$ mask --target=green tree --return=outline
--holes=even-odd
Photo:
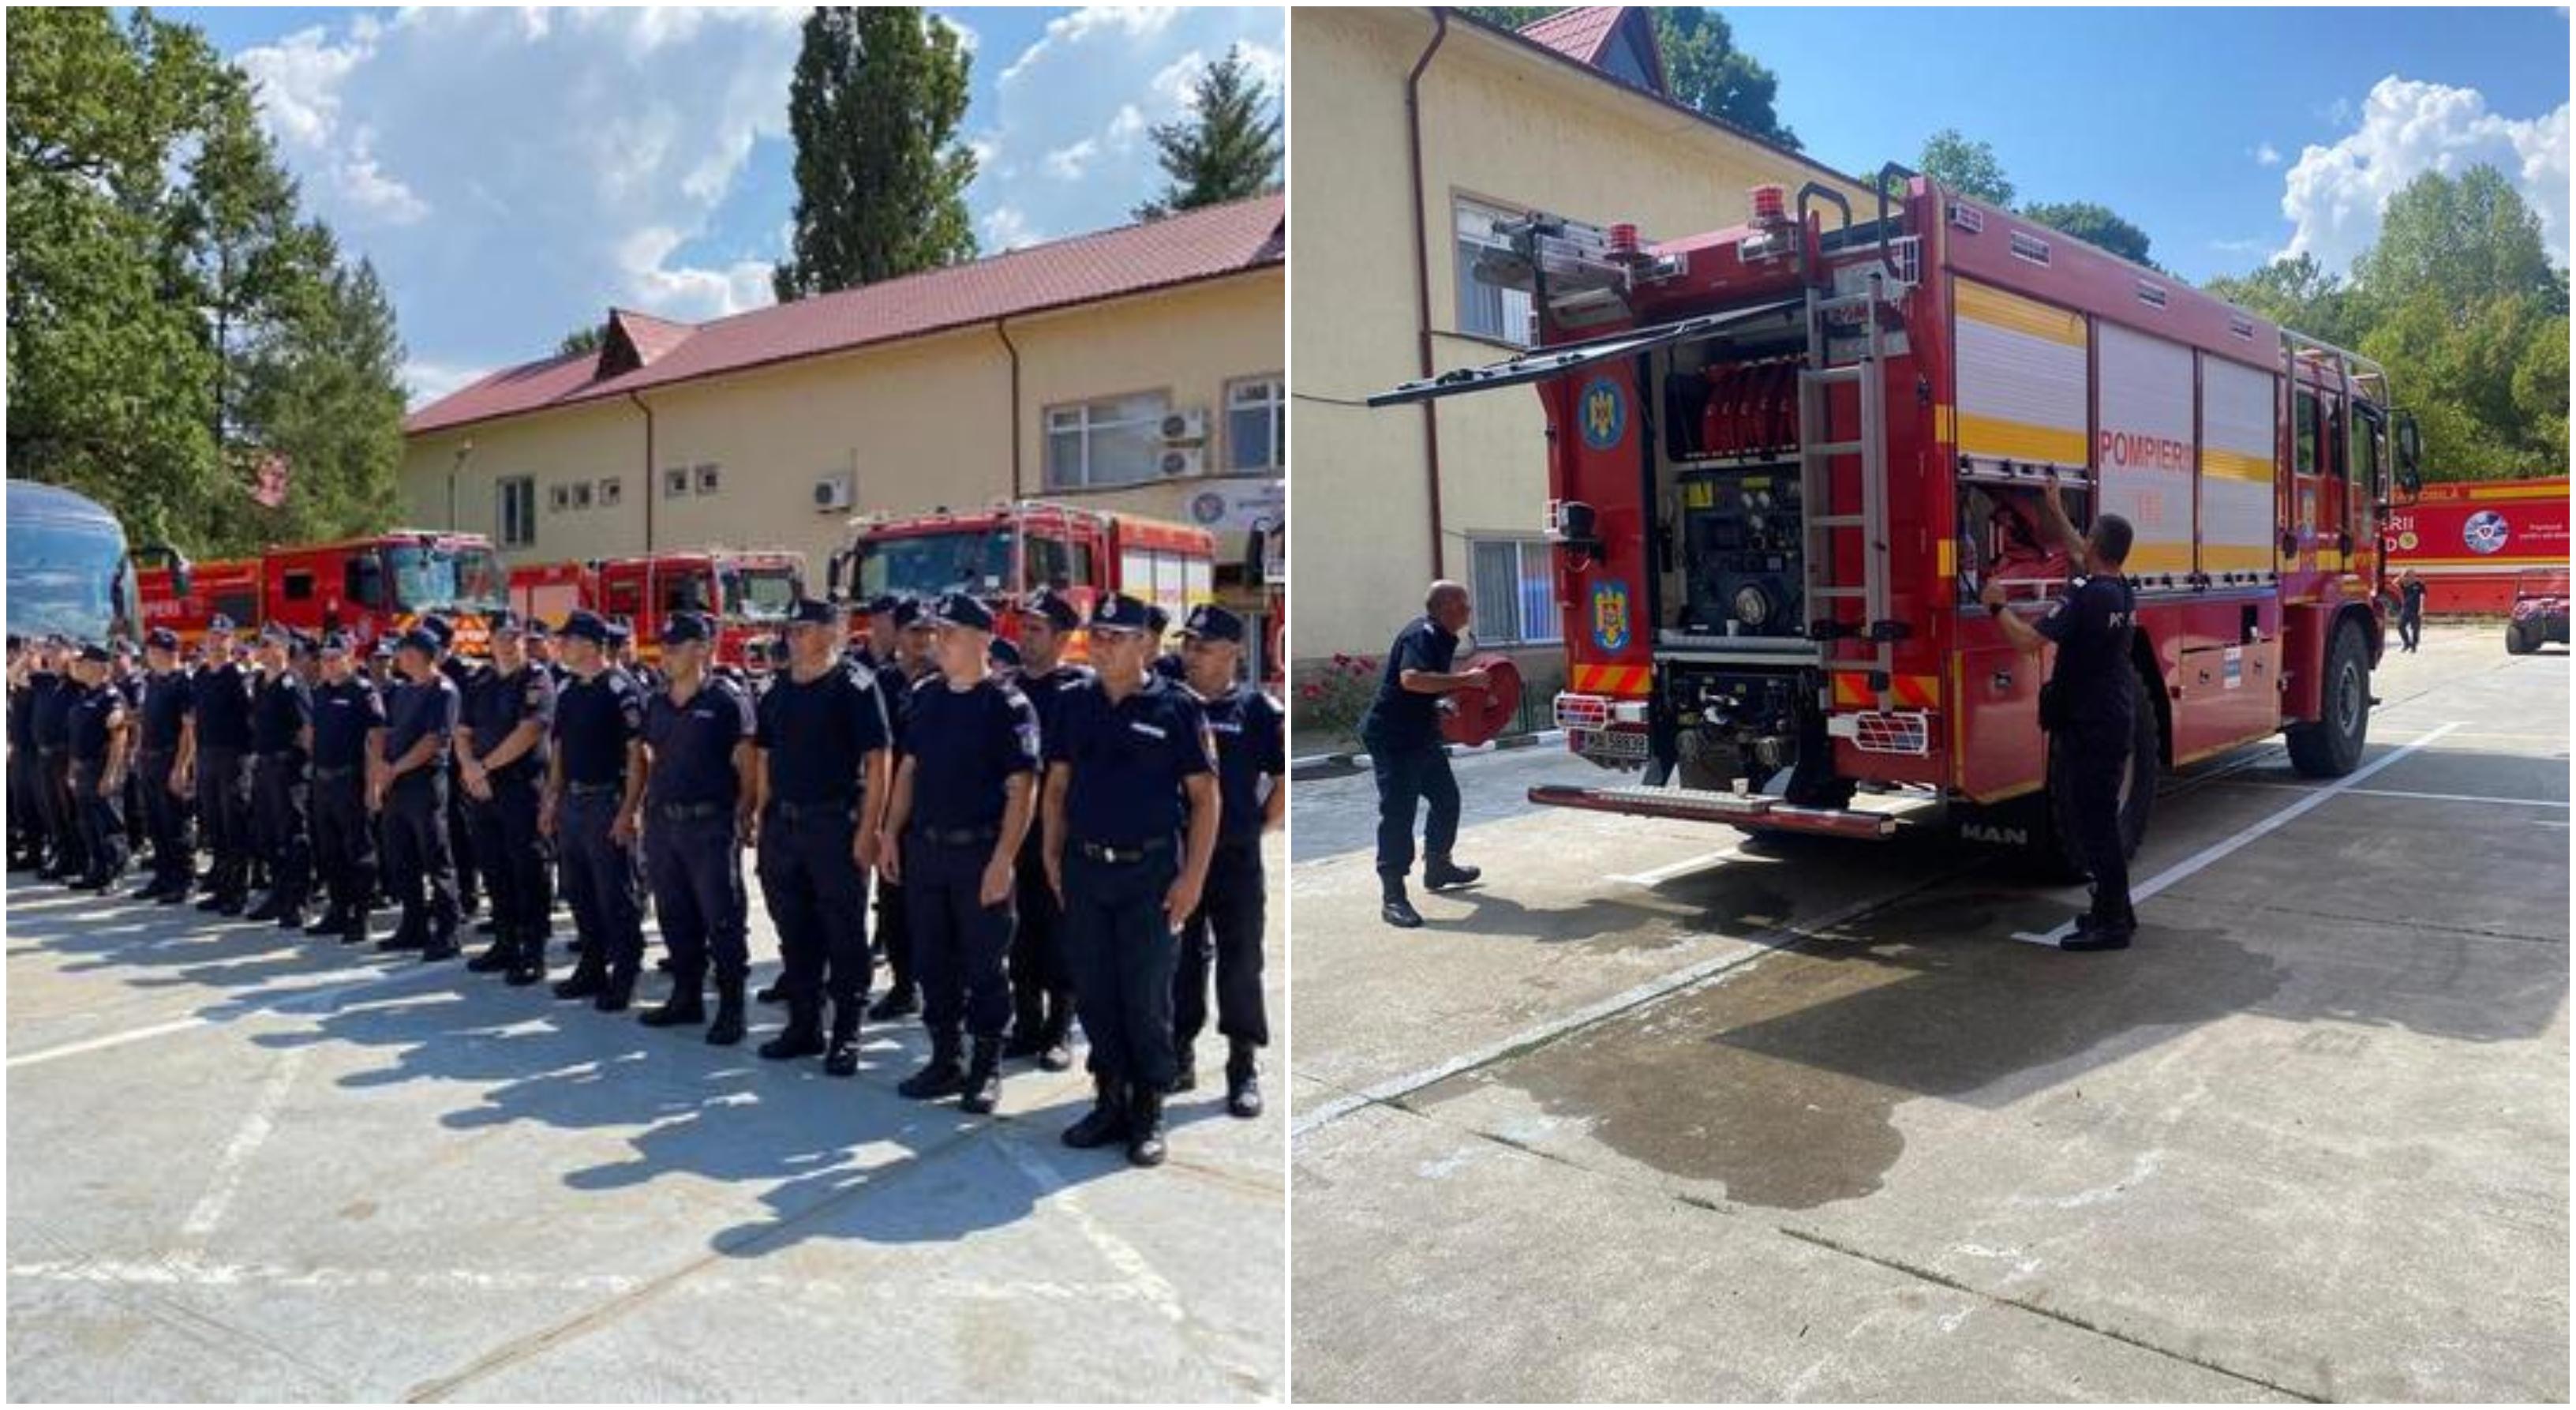
[[[1158,197],[1134,209],[1137,220],[1156,220],[1177,211],[1240,199],[1275,189],[1283,157],[1280,135],[1282,122],[1272,91],[1247,67],[1239,48],[1231,48],[1223,58],[1207,66],[1194,86],[1194,111],[1188,119],[1154,126],[1150,134],[1168,181]]]
[[[1718,11],[1702,7],[1658,7],[1649,11],[1671,98],[1783,149],[1800,150],[1801,144],[1794,131],[1779,121],[1776,111],[1777,77],[1770,69],[1735,47],[1730,26]],[[1500,27],[1517,30],[1562,10],[1555,7],[1466,6],[1463,12]]]
[[[2355,282],[2364,300],[2383,312],[2427,289],[2438,294],[2455,318],[2465,319],[2492,298],[2523,297],[2565,312],[2565,283],[2548,258],[2538,217],[2497,168],[2481,163],[2455,178],[2426,171],[2388,200],[2376,242],[2355,261]]]
[[[558,356],[577,354],[595,354],[604,343],[602,328],[598,325],[586,325],[569,332],[560,340],[557,351]]]
[[[2258,314],[2276,324],[2340,346],[2355,347],[2361,340],[2349,285],[2339,276],[2326,270],[2312,255],[2304,254],[2272,261],[2243,276],[2222,276],[2209,279],[2200,286],[2206,292]]]
[[[2010,208],[2016,192],[1989,142],[1968,139],[1955,128],[1944,128],[1927,138],[1914,165],[1919,171],[1955,191],[1995,205]]]
[[[2098,203],[2080,201],[2051,203],[2029,203],[2020,208],[2019,214],[2036,223],[2062,232],[2145,267],[2157,268],[2150,256],[2150,239],[2140,228]]]
[[[294,311],[266,332],[245,362],[241,417],[262,451],[283,456],[290,468],[290,493],[284,505],[271,509],[253,504],[240,520],[236,540],[310,541],[375,531],[388,525],[398,512],[397,476],[402,453],[403,349],[390,302],[370,262],[349,266],[332,259],[330,271]]]
[[[789,102],[797,190],[791,256],[774,269],[773,287],[780,302],[880,281],[972,258],[977,248],[963,193],[977,171],[975,157],[955,136],[967,108],[970,59],[954,29],[915,8],[817,7],[805,22]]]

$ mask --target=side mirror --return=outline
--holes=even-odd
[[[156,542],[135,548],[130,557],[136,566],[166,566],[171,576],[171,589],[174,596],[185,597],[193,592],[193,566],[183,553],[170,544]]]
[[[2415,498],[2421,491],[2421,438],[2420,427],[2411,412],[2401,411],[2396,414],[2396,477],[2398,485],[2409,499]]]
[[[842,600],[842,580],[848,556],[847,550],[835,550],[828,556],[825,574],[825,595],[827,600],[837,602]]]
[[[1265,573],[1267,541],[1267,531],[1260,527],[1254,527],[1247,532],[1243,564],[1243,575],[1247,584],[1260,585],[1266,581]]]

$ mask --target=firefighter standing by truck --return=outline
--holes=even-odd
[[[192,747],[193,681],[180,662],[178,636],[168,628],[153,628],[146,637],[146,656],[149,669],[141,703],[136,771],[141,781],[140,797],[152,850],[150,882],[133,898],[174,905],[187,897],[194,881],[194,852],[189,840],[188,805],[184,789]]]
[[[887,616],[894,630],[892,654],[878,668],[879,689],[886,706],[897,770],[908,746],[909,709],[913,685],[936,668],[932,657],[934,630],[923,602],[905,597],[894,604]],[[910,933],[910,920],[901,882],[880,871],[877,877],[877,938],[891,974],[887,993],[867,1012],[870,1019],[886,1021],[915,1013],[920,1005]]]
[[[31,731],[38,757],[39,801],[48,842],[47,863],[40,877],[69,884],[87,873],[88,863],[82,826],[70,780],[69,717],[83,689],[74,676],[75,651],[59,637],[50,638],[40,653],[40,668],[36,675]]]
[[[1460,634],[1472,617],[1472,601],[1464,585],[1445,580],[1433,582],[1426,594],[1424,614],[1398,633],[1388,651],[1378,692],[1361,726],[1380,800],[1375,862],[1382,886],[1382,919],[1398,928],[1417,928],[1424,923],[1405,892],[1415,853],[1413,834],[1417,805],[1428,802],[1429,816],[1423,833],[1424,883],[1435,891],[1476,881],[1481,871],[1456,864],[1451,855],[1459,823],[1461,800],[1442,740],[1439,716],[1440,696],[1457,689],[1483,690],[1488,680],[1483,670],[1451,671]]]
[[[122,879],[128,860],[126,830],[122,807],[131,718],[124,694],[111,677],[111,655],[106,647],[93,643],[81,648],[71,670],[78,689],[65,718],[69,784],[75,801],[84,844],[87,870],[71,882],[71,889],[106,892]]]
[[[707,668],[718,627],[701,612],[667,613],[660,633],[666,684],[647,699],[642,725],[646,775],[643,840],[656,897],[655,911],[669,956],[672,988],[665,1002],[641,1016],[647,1027],[707,1023],[703,989],[711,965],[718,995],[718,1011],[703,1035],[709,1045],[730,1046],[744,1037],[747,969],[746,898],[739,855],[756,794],[753,778],[754,715],[746,689]]]
[[[1211,967],[1216,988],[1218,1028],[1227,1041],[1227,1110],[1237,1118],[1255,1118],[1263,1106],[1257,1079],[1257,1052],[1269,1042],[1262,982],[1267,887],[1261,852],[1263,836],[1285,820],[1285,717],[1276,701],[1239,678],[1244,626],[1240,617],[1211,603],[1193,608],[1183,626],[1186,685],[1200,701],[1216,746],[1220,796],[1220,828],[1201,902],[1182,926],[1174,998],[1176,1063],[1175,1094],[1195,1087],[1193,1044],[1205,1024]]]
[[[2126,949],[2135,930],[2120,823],[2119,789],[2134,736],[2136,670],[2129,655],[2136,600],[2121,571],[2134,538],[2130,522],[2116,514],[2100,514],[2089,536],[2079,533],[2067,518],[2056,482],[2050,481],[2044,496],[2047,526],[2079,568],[2068,589],[2033,626],[2007,610],[2004,583],[1990,579],[1979,596],[2010,642],[2024,654],[2034,656],[2051,643],[2057,653],[2041,699],[2041,724],[2067,759],[2076,834],[2093,882],[2092,904],[2061,947],[2074,952]]]
[[[265,675],[254,704],[252,723],[254,821],[258,854],[266,861],[270,888],[262,899],[243,914],[246,919],[274,921],[280,928],[301,931],[310,875],[310,843],[308,831],[308,733],[311,722],[311,693],[292,661],[307,648],[290,629],[272,624],[263,635],[260,656]]]
[[[1063,1071],[1072,1065],[1069,1042],[1075,1007],[1075,986],[1065,947],[1062,905],[1046,878],[1042,828],[1031,827],[1018,859],[1017,922],[1009,959],[1015,1014],[1013,1029],[1004,1047],[1005,1058],[1033,1057],[1044,1071]],[[1067,639],[1080,625],[1080,615],[1069,600],[1051,588],[1038,588],[1019,603],[1021,664],[1018,682],[1038,716],[1042,742],[1058,729],[1064,700],[1095,679],[1090,668],[1061,661]]]
[[[540,829],[555,840],[562,859],[562,883],[579,931],[579,960],[573,973],[551,991],[560,999],[590,998],[600,1012],[620,1012],[628,1006],[639,975],[643,947],[634,855],[643,778],[641,730],[644,700],[633,678],[610,662],[610,625],[592,613],[575,611],[559,634],[570,678],[558,693],[548,789],[540,814]]]
[[[423,961],[445,960],[460,953],[455,934],[460,916],[449,836],[448,768],[460,704],[455,684],[437,666],[443,640],[424,624],[405,632],[397,642],[396,667],[405,680],[392,699],[371,795],[383,817],[387,877],[402,913],[396,932],[378,943],[387,950],[419,949]]]
[[[199,825],[212,856],[212,868],[198,910],[238,916],[246,905],[253,840],[250,824],[249,786],[252,680],[240,661],[231,620],[219,615],[212,619],[201,649],[201,666],[195,678],[193,775]]]
[[[469,800],[477,855],[482,858],[490,895],[492,946],[467,963],[473,973],[504,973],[509,984],[523,987],[542,978],[550,890],[548,850],[537,826],[548,736],[556,707],[553,677],[528,659],[524,641],[527,623],[505,608],[489,618],[492,661],[463,703],[466,728],[458,745],[458,777]]]
[[[327,909],[305,933],[335,936],[348,945],[365,942],[378,879],[377,825],[367,797],[371,761],[381,749],[386,717],[384,704],[372,681],[357,668],[354,641],[343,631],[325,637],[321,650],[322,682],[314,691],[311,760],[312,853]]]

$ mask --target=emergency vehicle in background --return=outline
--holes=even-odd
[[[2531,571],[2554,569],[2564,576],[2570,563],[2568,479],[2542,479],[2429,482],[2416,500],[2392,511],[2382,529],[2391,576],[2413,568],[2426,585],[2425,612],[2503,614],[2515,606],[2518,586]]]
[[[402,632],[426,613],[442,613],[456,624],[459,649],[480,652],[485,639],[484,614],[505,605],[507,579],[497,555],[484,536],[423,530],[395,530],[381,535],[292,548],[272,547],[257,557],[192,564],[173,556],[138,573],[145,628],[170,627],[190,649],[202,639],[213,617],[223,615],[243,634],[277,623],[314,634],[344,630],[362,644]]]
[[[795,600],[805,592],[805,560],[801,554],[784,551],[713,548],[586,562],[562,562],[514,567],[509,574],[509,601],[514,610],[558,627],[575,608],[626,620],[633,628],[639,657],[658,660],[661,628],[671,612],[694,611],[710,614],[718,621],[717,661],[742,665],[747,644],[782,630]]]
[[[1213,600],[1215,537],[1205,529],[1125,513],[1097,511],[1038,501],[1017,501],[975,510],[854,518],[851,544],[833,558],[827,573],[828,590],[858,603],[888,593],[930,597],[961,590],[993,603],[1011,601],[1042,585],[1063,593],[1086,616],[1101,593],[1123,593],[1162,607],[1176,631],[1191,606]],[[1087,643],[1079,635],[1067,650],[1070,660],[1084,660]],[[1016,621],[1006,613],[1000,621],[1005,635],[1016,633]]]
[[[1984,581],[2001,579],[2018,613],[2037,615],[2067,587],[2067,558],[2039,532],[2042,486],[2055,481],[2077,526],[2108,510],[2132,521],[2137,730],[2120,825],[2131,850],[2143,836],[2159,773],[2286,731],[2292,762],[2310,776],[2347,774],[2361,757],[2384,634],[2379,529],[2392,477],[2413,491],[2421,440],[2378,366],[1892,165],[1878,175],[1876,218],[1860,221],[1833,188],[1756,188],[1750,224],[1666,243],[1540,214],[1500,228],[1511,246],[1479,258],[1476,277],[1531,293],[1536,347],[1504,363],[1435,376],[1371,398],[1380,406],[1533,383],[1549,418],[1549,535],[1570,673],[1553,711],[1575,753],[1643,775],[1643,786],[1539,786],[1530,799],[1547,804],[1868,839],[1892,836],[1899,815],[1944,812],[1967,838],[2025,849],[2055,870],[2075,863],[2064,781],[2036,715],[2047,660],[2022,657],[1976,601]]]

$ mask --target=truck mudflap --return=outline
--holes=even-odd
[[[1644,816],[1724,823],[1739,826],[1874,841],[1893,837],[1900,817],[1897,813],[1794,805],[1774,796],[1635,786],[1590,788],[1571,785],[1540,785],[1529,788],[1528,799],[1535,804]]]

